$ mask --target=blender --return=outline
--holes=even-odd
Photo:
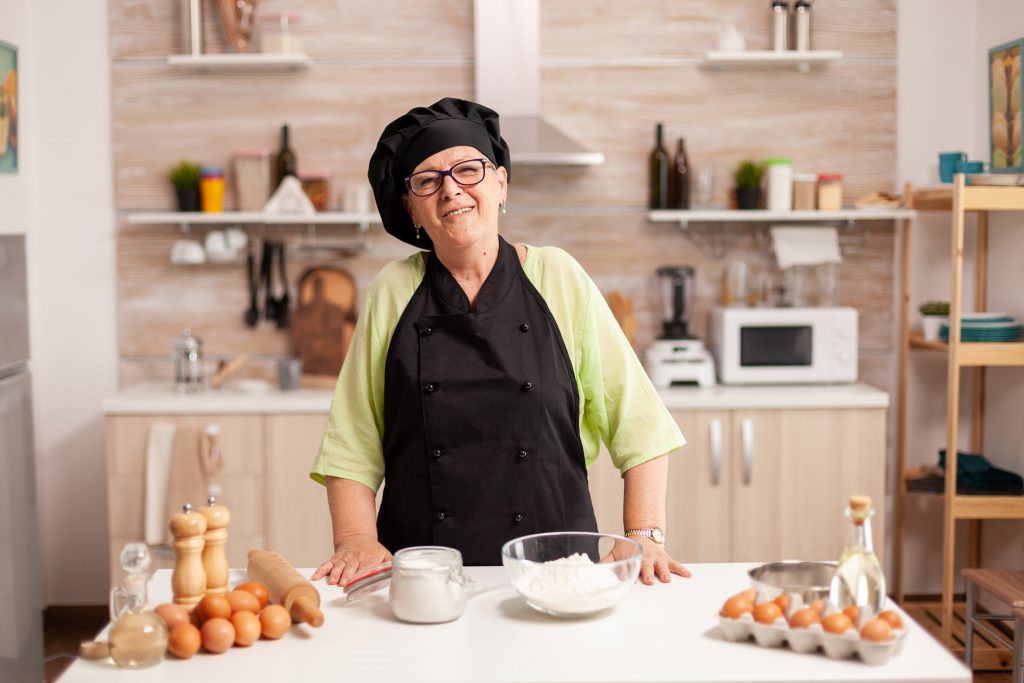
[[[689,334],[688,328],[695,284],[694,269],[688,266],[664,266],[657,269],[659,296],[663,318],[662,335],[651,344],[646,353],[646,365],[653,384],[657,387],[694,386],[706,387],[715,385],[715,372],[712,358],[701,340]]]

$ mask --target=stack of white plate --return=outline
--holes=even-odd
[[[961,342],[1011,342],[1021,338],[1024,326],[1011,316],[1004,313],[973,313],[961,315]],[[949,322],[943,322],[940,328],[940,336],[943,341],[948,341],[949,335]]]

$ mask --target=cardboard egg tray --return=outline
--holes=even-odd
[[[875,615],[869,607],[861,608],[855,627],[842,634],[826,633],[820,624],[813,624],[806,628],[791,628],[787,621],[795,612],[804,607],[798,595],[792,595],[789,607],[785,612],[785,618],[777,618],[773,624],[757,623],[748,611],[735,620],[719,615],[719,623],[726,640],[733,642],[747,641],[752,635],[758,645],[765,647],[779,647],[786,643],[793,652],[808,654],[823,650],[826,656],[835,659],[847,659],[856,655],[866,664],[877,666],[885,665],[892,656],[900,654],[906,633],[906,625],[901,629],[893,629],[893,637],[890,641],[878,642],[863,639],[859,636],[860,628]],[[821,613],[822,618],[839,610],[832,603],[827,603]],[[755,605],[767,600],[760,594]]]

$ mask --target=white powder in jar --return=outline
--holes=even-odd
[[[530,602],[542,609],[563,614],[585,614],[601,610],[614,605],[620,594],[619,589],[629,588],[627,584],[619,580],[610,567],[606,568],[595,564],[586,554],[576,553],[569,556],[546,562],[529,568],[516,582],[516,588]]]
[[[393,568],[390,586],[389,600],[393,612],[399,620],[416,623],[441,623],[457,619],[464,611],[467,599],[467,589],[453,574],[450,566],[421,559],[406,559]]]

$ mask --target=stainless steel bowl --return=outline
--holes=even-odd
[[[783,593],[793,593],[801,595],[805,605],[819,599],[824,600],[828,598],[830,583],[836,569],[836,563],[827,562],[782,561],[764,564],[748,570],[752,587],[764,593],[770,600]]]

